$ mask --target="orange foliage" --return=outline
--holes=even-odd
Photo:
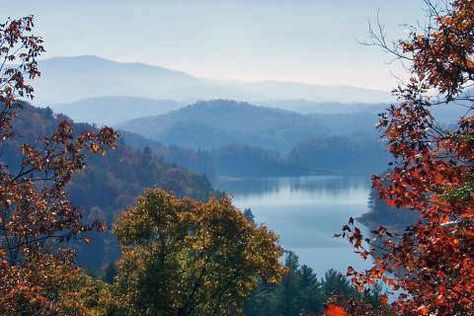
[[[348,316],[348,314],[343,307],[340,306],[332,303],[331,303],[326,306],[325,315],[328,316]]]
[[[467,89],[474,81],[474,0],[455,0],[444,13],[432,8],[435,23],[422,34],[413,33],[408,40],[399,42],[402,49],[413,62],[411,82],[393,91],[400,102],[391,106],[381,115],[380,128],[384,130],[384,137],[395,159],[392,170],[382,177],[373,176],[373,186],[389,205],[419,211],[422,220],[396,237],[382,226],[373,232],[379,242],[364,238],[351,222],[343,227],[343,232],[361,256],[376,258],[371,268],[363,273],[348,269],[354,285],[360,289],[378,280],[382,281],[394,290],[403,290],[392,305],[395,315],[472,315],[474,310],[474,118],[474,100]],[[439,126],[429,110],[433,105],[445,103],[445,106],[458,106],[459,101],[467,113],[450,129]],[[427,91],[436,91],[436,98],[429,95]]]

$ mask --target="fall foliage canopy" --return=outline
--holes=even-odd
[[[283,251],[277,243],[277,237],[264,226],[258,226],[247,219],[239,210],[232,206],[230,199],[212,199],[207,203],[186,199],[180,199],[161,189],[149,189],[137,200],[137,205],[124,213],[122,218],[115,224],[115,232],[121,244],[123,256],[120,262],[116,285],[119,300],[123,302],[129,314],[210,315],[226,311],[230,313],[240,310],[244,300],[255,286],[260,278],[273,283],[278,282],[286,271],[279,261]]]

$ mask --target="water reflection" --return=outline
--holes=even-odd
[[[348,177],[332,175],[330,176],[314,176],[259,178],[238,178],[220,179],[215,183],[218,187],[228,192],[238,196],[257,195],[276,193],[280,192],[284,189],[288,189],[292,192],[297,191],[302,191],[310,193],[318,193],[324,191],[330,194],[336,194],[347,189],[358,188],[368,189],[368,182],[366,177]]]
[[[367,177],[317,176],[306,176],[304,177],[244,179],[230,179],[218,181],[215,186],[233,195],[235,204],[242,208],[251,208],[255,216],[257,222],[267,225],[279,235],[283,246],[287,249],[295,251],[300,257],[302,263],[308,264],[320,274],[330,268],[334,268],[344,272],[349,264],[361,268],[367,266],[355,255],[347,242],[333,237],[347,221],[350,216],[357,217],[366,211],[369,191],[369,182]]]

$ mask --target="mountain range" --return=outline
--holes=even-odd
[[[106,96],[122,96],[174,100],[180,102],[191,103],[196,101],[220,98],[242,100],[256,102],[283,100],[307,100],[313,102],[327,102],[364,103],[385,102],[390,98],[388,92],[349,86],[319,85],[290,82],[268,81],[259,81],[251,82],[232,80],[217,80],[197,77],[186,73],[162,67],[138,63],[121,63],[93,56],[79,56],[75,57],[61,57],[46,59],[39,62],[39,67],[43,74],[35,83],[36,91],[36,104],[44,106],[53,104],[74,102],[82,99]]]
[[[366,137],[375,138],[374,127],[377,120],[376,114],[363,112],[354,114],[337,115],[333,114],[320,114],[304,115],[299,113],[273,108],[253,105],[248,103],[228,100],[215,100],[206,102],[202,101],[163,115],[153,116],[136,119],[116,125],[117,128],[138,134],[150,139],[163,143],[197,149],[214,149],[228,144],[237,143],[287,153],[298,143],[305,140],[337,135],[348,136],[357,138]]]
[[[387,92],[349,86],[313,85],[300,83],[271,81],[249,82],[230,80],[213,80],[194,76],[181,71],[140,63],[122,63],[89,55],[73,57],[59,57],[42,60],[38,63],[43,76],[35,80],[35,105],[51,107],[56,113],[63,113],[76,121],[89,123],[115,125],[131,119],[162,114],[201,100],[224,99],[234,99],[264,106],[288,110],[302,114],[316,113],[327,114],[380,113],[392,99]],[[466,109],[459,106],[441,106],[433,109],[435,116],[448,123],[463,115]]]
[[[256,170],[267,169],[273,175],[311,173],[324,170],[332,172],[347,171],[352,172],[379,171],[386,167],[387,156],[383,144],[379,139],[375,126],[377,114],[369,112],[362,112],[346,114],[301,114],[294,112],[229,100],[200,101],[167,114],[136,119],[115,126],[125,135],[125,141],[131,145],[141,149],[148,147],[158,156],[169,162],[212,177],[222,175],[242,176],[250,174],[257,175]],[[141,139],[135,135],[142,135]]]

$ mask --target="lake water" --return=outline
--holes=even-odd
[[[266,225],[279,235],[281,244],[285,249],[293,251],[300,257],[300,263],[311,266],[320,277],[329,269],[332,268],[345,273],[348,265],[361,269],[369,265],[361,260],[353,251],[347,241],[333,237],[335,233],[339,233],[342,225],[346,223],[350,216],[356,217],[367,211],[367,201],[370,188],[369,177],[317,176],[305,176],[303,177],[243,179],[231,179],[219,180],[215,183],[215,187],[226,191],[234,197],[234,204],[243,209],[251,208],[257,222]],[[365,227],[358,225],[365,231]]]

